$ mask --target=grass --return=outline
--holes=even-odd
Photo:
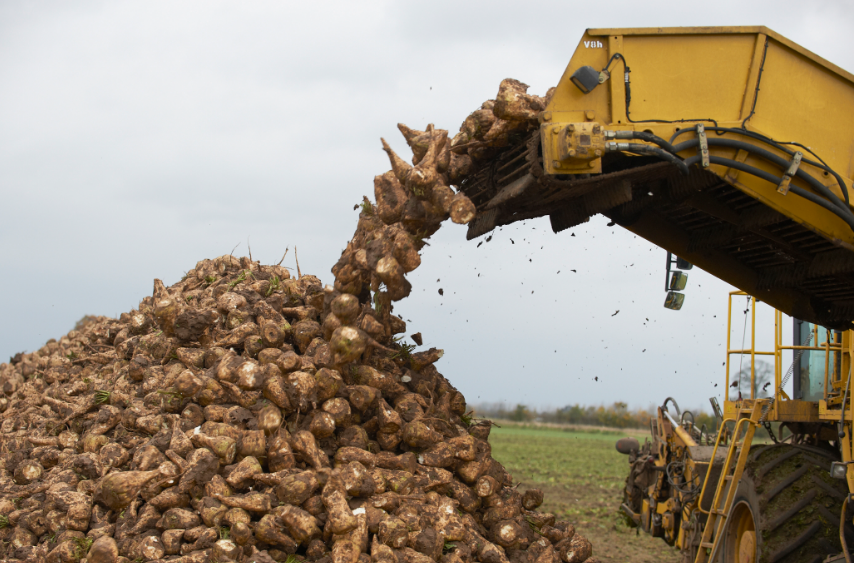
[[[232,290],[235,286],[245,281],[249,278],[255,276],[248,270],[242,270],[238,277],[233,280],[227,284],[228,290]]]
[[[627,457],[618,453],[614,446],[616,439],[630,434],[642,441],[647,432],[635,430],[622,431],[598,429],[537,427],[529,425],[510,425],[502,423],[501,428],[493,427],[490,437],[493,457],[502,463],[513,476],[515,482],[522,482],[520,490],[537,487],[545,492],[545,501],[541,509],[571,522],[579,532],[593,543],[595,556],[602,562],[667,563],[679,563],[679,551],[669,546],[661,538],[653,538],[645,533],[636,534],[636,529],[627,527],[618,510],[622,500],[622,492],[629,467]]]
[[[84,538],[74,538],[73,540],[76,544],[75,553],[78,558],[82,558],[86,556],[90,548],[94,541],[93,538],[86,537]]]
[[[277,275],[273,275],[269,281],[269,286],[266,292],[266,296],[269,297],[273,293],[281,289],[281,280]]]
[[[389,359],[395,359],[399,358],[408,363],[411,359],[411,353],[415,350],[416,346],[413,344],[408,344],[401,341],[403,337],[402,336],[393,339],[393,342],[396,343],[399,347],[397,351],[389,355]]]

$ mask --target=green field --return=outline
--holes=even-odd
[[[546,500],[541,508],[571,522],[579,532],[593,543],[595,556],[602,562],[635,562],[678,563],[680,553],[660,539],[651,537],[626,526],[618,511],[623,487],[628,470],[628,459],[615,450],[615,440],[626,435],[633,435],[643,442],[644,434],[638,431],[592,430],[508,426],[503,424],[500,428],[494,427],[490,435],[493,457],[502,463],[512,474],[515,482],[522,482],[520,490],[535,487],[544,490]]]

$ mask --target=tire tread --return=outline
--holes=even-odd
[[[813,521],[809,527],[788,544],[779,549],[770,556],[769,563],[776,563],[800,547],[810,539],[821,527],[821,523],[818,521]]]
[[[773,468],[800,453],[797,449],[792,449],[792,450],[779,456],[767,463],[757,470],[757,478],[761,479]],[[771,448],[763,448],[759,453],[760,455]]]
[[[809,465],[803,465],[796,471],[792,473],[785,479],[779,483],[770,491],[765,496],[765,501],[769,502],[781,492],[791,486],[809,471]]]
[[[740,502],[747,502],[753,514],[756,528],[757,563],[800,563],[824,560],[824,556],[839,552],[839,517],[833,514],[841,511],[841,503],[847,492],[847,483],[837,480],[830,482],[827,470],[834,453],[823,448],[800,445],[780,444],[772,446],[762,445],[751,451],[745,471],[740,481],[733,508]]]
[[[793,517],[804,508],[813,502],[818,493],[817,489],[811,489],[808,493],[795,503],[787,511],[773,519],[768,521],[766,524],[768,531],[774,531],[781,525]]]

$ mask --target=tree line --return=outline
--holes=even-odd
[[[523,422],[534,422],[599,426],[618,428],[649,428],[650,419],[656,416],[656,407],[629,409],[627,403],[618,401],[610,405],[590,406],[575,404],[553,409],[537,409],[524,404],[507,404],[506,402],[482,403],[469,406],[475,417]],[[760,398],[772,396],[774,390],[770,387],[773,382],[773,364],[760,360],[755,360],[753,383],[755,397]],[[740,394],[744,397],[750,397],[751,377],[749,365],[741,365],[739,370],[731,377],[730,400],[737,400]],[[695,425],[699,428],[705,427],[709,431],[714,431],[716,427],[715,419],[713,415],[704,411],[692,411]],[[677,417],[675,410],[670,408],[671,416]]]
[[[617,428],[649,428],[650,419],[656,416],[656,407],[630,409],[626,403],[617,401],[610,405],[588,406],[576,404],[553,409],[537,409],[523,404],[491,403],[483,403],[469,406],[475,418],[482,418],[508,420],[519,422],[533,422],[598,426]],[[709,431],[715,430],[715,420],[713,415],[700,411],[690,411],[694,416],[695,426],[704,427]],[[675,411],[671,410],[671,414],[675,417]]]

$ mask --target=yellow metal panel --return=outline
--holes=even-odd
[[[789,401],[780,401],[777,407],[776,419],[780,421],[805,422],[819,422],[818,404],[814,402],[798,400],[791,400]]]
[[[818,403],[819,418],[823,421],[839,421],[841,417],[841,409],[837,408],[828,407],[827,401],[821,399]],[[845,412],[846,421],[854,420],[850,411]]]
[[[819,422],[821,419],[819,415],[819,403],[800,400],[780,400],[777,405],[770,408],[764,420],[773,421],[804,422]],[[725,418],[734,417],[739,413],[739,402],[726,400],[724,404],[723,410]],[[743,406],[749,405],[750,401],[744,401],[740,404]],[[836,418],[838,420],[838,414]]]
[[[595,37],[585,34],[581,39],[559,82],[548,109],[553,109],[551,121],[576,122],[585,120],[585,111],[594,111],[595,119],[599,120],[606,119],[606,123],[610,123],[611,108],[610,97],[604,94],[606,89],[600,86],[591,93],[596,95],[586,95],[573,85],[570,79],[571,74],[580,67],[587,65],[599,70],[605,66],[610,55],[605,41],[599,37]],[[567,112],[571,113],[558,115],[554,112]],[[546,116],[551,112],[547,111]]]
[[[759,33],[770,34],[775,33],[764,26],[686,26],[682,27],[612,28],[591,28],[586,31],[592,36],[620,34],[625,36],[646,35],[705,35],[738,33],[747,34],[755,34]]]
[[[625,93],[624,82],[621,78],[620,71],[625,71],[621,63],[612,66],[612,70],[616,66],[615,74],[609,82],[610,86],[609,89],[610,99],[620,101],[620,103],[614,103],[610,104],[610,115],[601,117],[609,123],[613,123],[620,122],[624,124],[627,123],[626,109],[625,105],[622,101]],[[608,36],[608,43],[609,47],[608,58],[613,53],[621,53],[624,49],[623,36],[618,34]]]
[[[635,121],[651,120],[714,119],[720,122],[739,120],[746,81],[749,73],[755,39],[749,35],[673,35],[669,36],[636,36],[624,39],[625,46],[622,53],[631,69],[631,118]],[[612,66],[621,72],[614,77],[619,81],[623,69],[621,64]]]
[[[811,60],[772,39],[769,44],[754,115],[749,122],[750,128],[755,128],[774,138],[784,141],[795,140],[815,150],[831,167],[841,174],[851,177],[853,171],[851,167],[854,142],[851,133],[854,128],[854,90],[850,81],[827,69],[817,65]]]
[[[806,57],[818,64],[854,83],[854,75],[764,26],[711,26],[707,27],[670,27],[648,28],[594,28],[586,30],[586,34],[592,37],[615,35],[629,36],[636,35],[691,35],[698,34],[702,35],[727,34],[735,33],[740,34],[764,34]]]
[[[764,71],[763,64],[763,60],[768,38],[764,33],[755,34],[754,49],[751,61],[749,74],[746,82],[739,119],[744,120],[751,113],[756,92],[755,87],[759,79],[760,72]]]

